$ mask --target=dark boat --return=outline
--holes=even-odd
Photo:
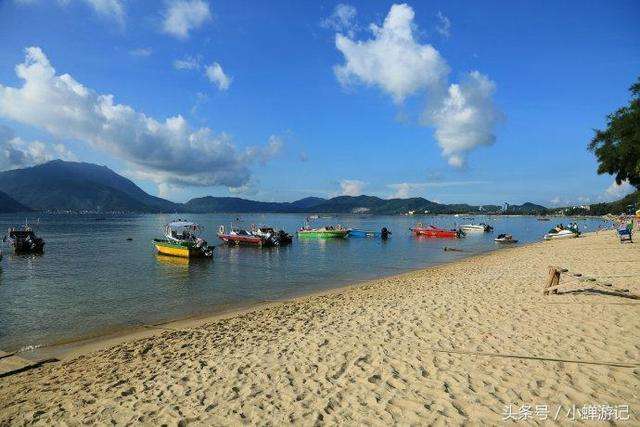
[[[250,233],[255,236],[261,237],[270,242],[271,245],[276,246],[284,245],[292,243],[293,236],[283,230],[276,231],[273,227],[265,227],[267,226],[260,227],[252,225]]]
[[[45,243],[43,239],[36,236],[36,235],[32,228],[27,225],[18,227],[10,228],[3,240],[7,242],[13,247],[16,254],[42,254],[44,251],[44,247]]]

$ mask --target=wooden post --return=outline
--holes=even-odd
[[[549,288],[553,287],[557,287],[559,284],[561,271],[558,267],[550,266],[547,281],[543,290],[543,295],[549,295]],[[552,293],[556,294],[558,290],[553,288]]]

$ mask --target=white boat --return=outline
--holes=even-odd
[[[519,242],[517,241],[519,240],[513,239],[512,235],[508,234],[500,234],[493,240],[497,243],[506,244],[511,244]]]
[[[466,224],[459,227],[466,232],[488,232],[493,231],[493,227],[490,226],[486,224]]]
[[[544,240],[562,239],[567,238],[574,238],[578,237],[578,234],[571,230],[567,229],[564,229],[557,232],[550,232],[544,235]]]

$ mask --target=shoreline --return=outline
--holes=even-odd
[[[542,239],[541,241],[512,246],[497,246],[493,249],[472,253],[462,258],[440,262],[432,266],[411,268],[398,273],[391,273],[367,279],[349,281],[345,284],[331,285],[327,288],[292,296],[286,296],[281,299],[267,300],[256,302],[232,304],[232,307],[217,311],[190,315],[153,323],[114,327],[110,329],[103,329],[91,334],[74,337],[39,346],[26,345],[10,353],[32,361],[55,358],[61,360],[65,360],[126,342],[158,335],[164,331],[184,327],[191,328],[213,321],[224,319],[291,302],[338,293],[365,286],[377,281],[383,280],[398,279],[405,275],[420,272],[424,272],[444,266],[482,257],[496,252],[507,251],[543,243]]]
[[[640,303],[598,294],[571,291],[582,284],[572,273],[609,281],[616,287],[625,286],[638,295],[640,288],[640,248],[621,244],[614,232],[590,233],[583,238],[540,242],[476,255],[458,261],[381,278],[213,317],[177,322],[156,334],[73,355],[60,361],[0,379],[0,424],[64,423],[223,424],[333,424],[340,423],[423,424],[495,424],[504,420],[505,407],[521,408],[527,405],[548,405],[550,411],[596,404],[626,408],[631,423],[639,421],[640,369]],[[545,296],[541,293],[551,264],[567,269],[564,293]],[[558,425],[571,419],[559,418]]]

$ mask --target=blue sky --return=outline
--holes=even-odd
[[[59,157],[103,164],[131,178],[147,191],[181,202],[202,195],[230,195],[263,200],[293,200],[312,195],[369,194],[383,197],[420,196],[442,202],[492,203],[533,201],[548,205],[592,202],[621,196],[629,188],[613,188],[610,176],[596,176],[596,161],[586,148],[595,128],[604,126],[605,115],[629,101],[628,87],[640,76],[640,3],[635,1],[603,2],[415,2],[402,5],[391,2],[240,1],[0,0],[0,156],[0,169],[24,166]],[[23,63],[22,78],[15,70]]]

